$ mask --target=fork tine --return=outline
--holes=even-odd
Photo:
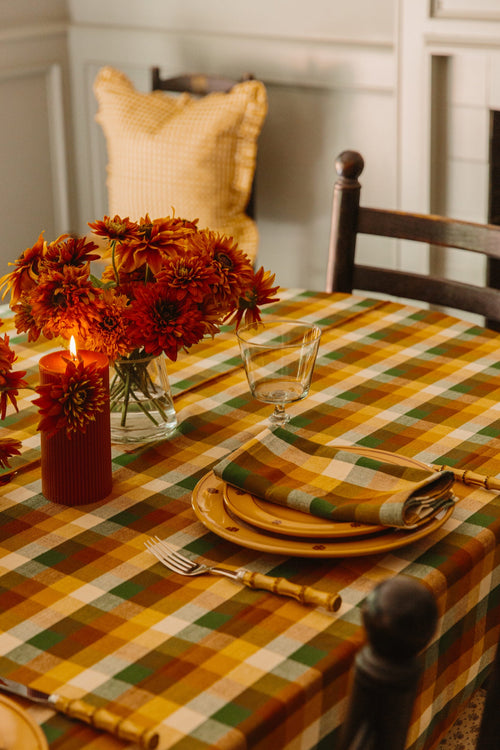
[[[150,552],[163,564],[174,572],[185,575],[187,571],[179,566],[176,561],[172,560],[161,551],[157,547],[154,543],[148,541],[144,544]]]
[[[186,571],[194,569],[196,567],[196,563],[193,562],[173,548],[172,546],[157,537],[155,537],[157,544],[162,551],[170,560],[174,560],[179,566],[183,567]]]
[[[153,542],[149,540],[148,548],[166,565],[176,572],[183,574],[189,574],[197,568],[197,565],[183,556],[167,543],[162,541],[158,537],[154,537],[155,541]]]

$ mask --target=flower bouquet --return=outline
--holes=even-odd
[[[66,234],[49,243],[40,235],[34,246],[24,251],[15,264],[15,269],[0,280],[0,286],[11,292],[11,307],[15,313],[15,325],[18,332],[27,332],[29,342],[42,335],[49,339],[60,336],[67,340],[73,335],[78,347],[106,354],[112,362],[114,372],[110,386],[113,437],[120,442],[145,441],[163,436],[175,429],[176,419],[164,364],[165,357],[175,362],[180,350],[186,350],[206,336],[217,334],[223,323],[240,324],[260,320],[260,305],[276,301],[273,275],[261,268],[254,272],[251,262],[231,238],[197,227],[198,223],[173,216],[151,220],[147,215],[137,222],[115,216],[88,224],[95,235],[106,240],[102,249],[90,237],[76,237]],[[91,273],[91,261],[108,260],[100,279]],[[129,427],[138,416],[142,423],[138,434]]]

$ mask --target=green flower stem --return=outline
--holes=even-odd
[[[118,270],[116,264],[115,250],[116,248],[116,239],[112,239],[114,240],[111,240],[111,249],[112,247],[111,258],[112,266],[117,286],[118,284],[119,286],[119,275]]]
[[[127,370],[125,385],[125,391],[124,400],[122,408],[121,427],[125,426],[126,422],[130,392],[130,374]]]
[[[133,356],[121,363],[115,362],[114,366],[115,372],[110,388],[110,405],[111,411],[121,411],[121,427],[125,426],[131,403],[134,403],[157,427],[159,423],[153,415],[149,406],[145,405],[137,393],[143,394],[147,400],[158,412],[164,421],[168,421],[164,408],[158,399],[154,395],[156,389],[147,368],[152,357],[142,358],[138,356]]]

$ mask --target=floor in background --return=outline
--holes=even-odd
[[[485,689],[479,689],[473,695],[471,699],[465,708],[456,720],[454,724],[435,750],[475,750],[476,744],[486,693]]]

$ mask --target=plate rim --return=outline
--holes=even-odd
[[[49,750],[49,746],[48,741],[40,726],[36,722],[27,712],[24,708],[9,697],[0,692],[0,704],[14,715],[16,721],[24,724],[29,727],[38,743],[37,747],[31,750]],[[13,750],[26,750],[16,743]]]
[[[453,513],[454,505],[449,506],[440,518],[435,517],[427,523],[412,530],[389,529],[383,533],[353,538],[347,541],[320,538],[316,539],[300,539],[276,535],[252,527],[239,519],[234,519],[225,508],[222,491],[216,491],[213,496],[220,494],[220,506],[218,510],[227,520],[227,527],[214,522],[200,506],[198,496],[207,480],[214,480],[222,485],[222,481],[212,471],[208,471],[198,482],[192,491],[191,504],[196,517],[208,530],[238,546],[272,554],[285,556],[335,558],[348,557],[359,557],[384,553],[406,546],[427,536],[442,526]],[[235,524],[241,527],[246,536],[236,536],[240,529]]]

